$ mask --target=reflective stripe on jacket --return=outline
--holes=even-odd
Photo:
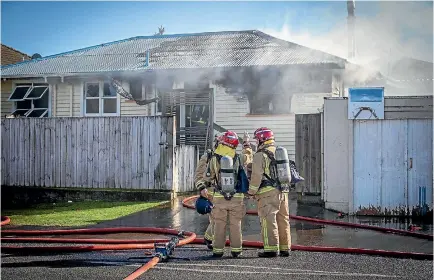
[[[265,186],[260,189],[259,188],[264,178],[263,174],[270,176],[270,165],[271,161],[265,153],[258,151],[253,157],[252,167],[252,171],[249,189],[252,193],[260,194],[276,189],[272,186]],[[275,145],[267,145],[262,148],[268,150],[274,154],[276,149]]]

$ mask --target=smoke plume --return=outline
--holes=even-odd
[[[404,57],[408,57],[433,62],[433,9],[432,2],[356,2],[356,8],[355,12],[356,20],[355,26],[356,56],[352,62],[362,65],[374,65],[382,69],[386,65],[379,65],[378,59],[382,59],[380,64],[389,63]],[[310,32],[293,32],[286,22],[280,30],[262,29],[262,31],[278,38],[316,49],[345,58],[348,56],[347,37],[347,20],[345,15],[341,23],[336,25],[332,30],[320,35],[314,35]],[[374,15],[367,16],[360,13],[361,9],[366,12],[370,10]],[[325,18],[334,12],[326,9],[324,13]],[[342,1],[342,6],[346,13],[346,3]]]

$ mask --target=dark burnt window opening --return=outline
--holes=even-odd
[[[290,113],[290,94],[261,94],[249,100],[250,114],[264,115],[273,114],[286,114]]]
[[[137,100],[141,100],[145,98],[143,98],[142,87],[142,80],[140,79],[132,79],[130,83],[130,93],[136,101]]]

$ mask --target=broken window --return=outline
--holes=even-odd
[[[89,82],[85,83],[84,94],[84,109],[85,115],[90,116],[115,116],[119,114],[119,100],[116,91],[111,87],[109,83],[105,82]]]

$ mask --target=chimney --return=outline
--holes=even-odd
[[[348,37],[348,59],[354,59],[355,55],[355,2],[354,0],[352,1],[347,1],[347,7],[348,15],[347,19]]]

